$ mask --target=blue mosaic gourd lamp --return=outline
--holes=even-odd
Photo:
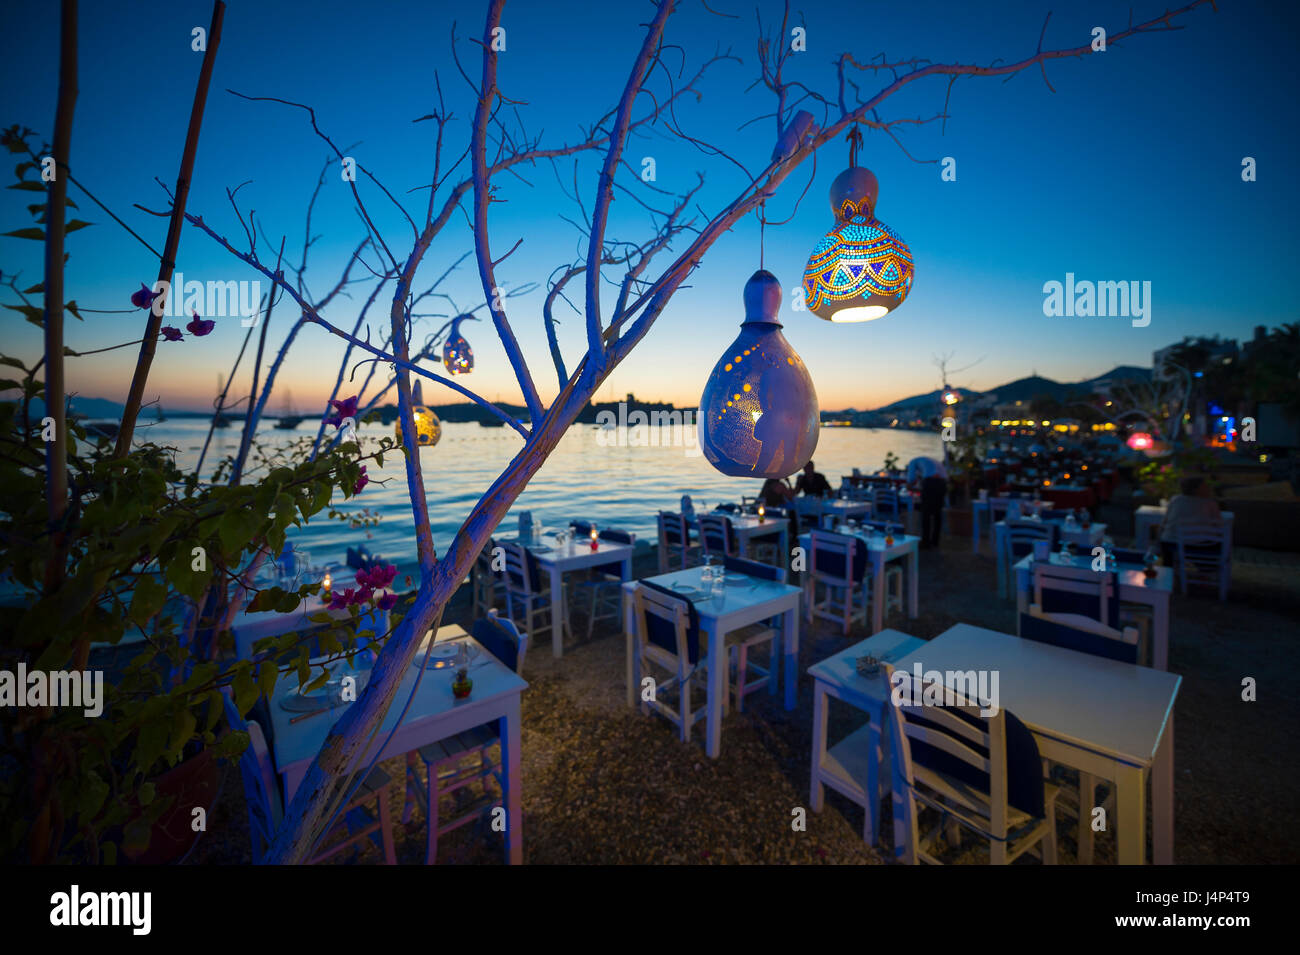
[[[913,279],[913,263],[910,249],[897,233],[876,218],[874,213],[878,192],[877,178],[866,168],[852,166],[835,178],[830,191],[830,202],[836,218],[836,225],[816,246],[805,269],[803,282],[807,307],[819,317],[834,322],[861,322],[881,318],[903,302],[910,290]]]
[[[781,285],[771,273],[760,269],[749,279],[744,290],[745,318],[739,335],[716,364],[704,388],[699,407],[698,432],[701,449],[713,468],[727,475],[760,478],[785,478],[800,469],[813,455],[819,436],[819,405],[811,376],[798,355],[783,336],[777,316],[782,298]]]
[[[449,374],[453,375],[471,372],[474,366],[474,361],[472,349],[467,341],[460,333],[459,328],[462,321],[469,320],[475,321],[479,320],[470,315],[464,314],[452,320],[447,339],[443,347],[443,363]]]

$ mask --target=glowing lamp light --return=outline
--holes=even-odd
[[[863,322],[883,317],[903,302],[910,290],[913,279],[913,263],[910,250],[902,238],[873,215],[879,189],[876,177],[867,169],[855,166],[846,170],[835,179],[830,190],[830,203],[836,219],[834,228],[818,242],[805,268],[803,282],[806,306],[820,318],[834,322]]]
[[[955,426],[956,422],[952,416],[945,416],[941,422],[942,428],[951,428]]]
[[[466,320],[479,321],[473,316],[466,313],[452,320],[448,336],[443,348],[443,364],[449,374],[454,375],[467,373],[471,372],[474,366],[473,352],[469,344],[459,331],[460,323]]]
[[[434,446],[439,442],[441,435],[441,424],[436,414],[423,404],[422,388],[421,383],[417,381],[413,389],[413,405],[412,409],[416,434],[416,445],[421,447],[426,446]],[[403,445],[408,443],[404,436],[401,417],[396,420],[395,434],[397,442]]]
[[[1129,436],[1126,443],[1129,449],[1145,451],[1150,449],[1154,446],[1154,441],[1151,435],[1145,432],[1135,432]]]
[[[331,598],[332,578],[330,574],[326,573],[322,581],[322,599],[327,601]]]
[[[591,550],[596,551],[598,548],[598,532],[594,526],[590,531],[590,544]]]
[[[942,399],[945,405],[951,406],[956,404],[961,400],[959,393],[951,389],[948,389],[943,392]],[[995,425],[997,422],[993,422]]]
[[[757,508],[757,515],[761,524],[765,519],[765,509],[764,504],[760,503]]]
[[[783,478],[802,468],[813,455],[819,436],[819,404],[812,380],[803,362],[784,337],[777,316],[782,298],[781,286],[773,274],[760,269],[749,279],[744,290],[745,318],[739,334],[713,368],[701,396],[698,423],[699,444],[710,464],[721,473],[737,477]]]

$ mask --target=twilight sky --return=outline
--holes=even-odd
[[[1120,364],[1149,365],[1152,351],[1191,333],[1248,338],[1254,325],[1296,320],[1288,288],[1297,256],[1295,4],[1222,0],[1174,21],[1185,29],[1131,38],[1104,53],[1048,64],[1052,93],[1036,68],[1011,78],[962,78],[952,88],[948,123],[903,127],[899,136],[914,158],[956,160],[956,181],[941,180],[941,164],[912,162],[884,133],[867,130],[860,161],[880,179],[879,218],[903,235],[915,258],[915,283],[907,302],[881,321],[838,327],[787,306],[808,254],[833,221],[825,198],[832,179],[848,164],[847,147],[837,142],[820,151],[810,187],[790,222],[766,229],[765,264],[788,290],[784,332],[812,372],[823,408],[874,407],[939,385],[933,355],[951,353],[953,366],[976,364],[951,383],[979,389],[1036,372],[1066,382],[1091,377]],[[302,252],[305,210],[327,152],[300,109],[239,99],[226,90],[311,103],[323,130],[376,175],[422,222],[435,124],[411,121],[435,110],[435,72],[455,118],[446,128],[447,156],[460,158],[468,143],[474,100],[451,55],[453,20],[460,61],[477,82],[483,3],[232,2],[229,2],[188,208],[237,243],[244,239],[224,192],[244,182],[239,201],[295,264]],[[191,50],[191,28],[209,24],[210,3],[178,0],[169,3],[81,4],[80,81],[71,160],[73,173],[148,241],[161,249],[167,223],[132,207],[166,208],[159,181],[174,186],[201,55]],[[1084,45],[1097,24],[1117,33],[1128,23],[1130,2],[824,2],[803,4],[808,50],[791,58],[788,76],[833,99],[838,54],[983,64],[1032,55],[1048,8],[1045,49]],[[569,143],[615,104],[641,40],[649,4],[511,0],[499,84],[542,145]],[[759,227],[752,218],[719,240],[639,348],[600,392],[691,404],[741,319],[741,289],[759,261]],[[718,47],[744,60],[715,63],[675,117],[686,132],[718,144],[753,173],[766,166],[777,134],[769,114],[772,96],[758,86],[754,4],[737,2],[685,0],[668,23],[667,42],[680,45],[688,76]],[[490,216],[494,256],[523,241],[498,271],[507,286],[536,281],[544,287],[509,301],[509,316],[545,400],[557,391],[541,318],[545,281],[555,268],[580,258],[577,207],[556,182],[574,183],[572,158],[499,177]],[[0,125],[24,124],[50,137],[57,85],[58,4],[45,2],[0,8]],[[69,236],[68,296],[86,308],[129,309],[129,294],[156,275],[157,260],[73,186],[74,215],[96,224]],[[223,319],[210,337],[160,345],[146,396],[170,408],[207,408],[245,333],[236,319]],[[738,167],[655,129],[630,141],[625,157],[635,169],[654,157],[659,188],[684,193],[705,173],[698,205],[711,216],[731,201],[745,180]],[[318,295],[333,284],[364,231],[335,166],[316,206],[308,283]],[[1151,282],[1151,323],[1137,328],[1125,317],[1046,316],[1043,284],[1082,280]],[[320,328],[306,328],[291,352],[271,409],[290,391],[297,410],[310,412],[329,392],[343,349]],[[500,344],[487,321],[465,325],[478,365],[465,383],[490,399],[521,400]],[[89,396],[124,399],[136,348],[69,361],[68,390]],[[180,240],[179,269],[188,280],[255,280],[255,273],[189,226]],[[139,337],[142,311],[69,319],[68,346],[90,351]],[[881,119],[931,117],[943,109],[946,80],[931,77],[887,100]],[[415,286],[423,290],[473,243],[467,218],[457,215],[433,244]],[[37,242],[0,236],[0,271],[39,282],[42,250]],[[410,249],[411,229],[379,191],[362,182],[368,205],[399,259]],[[40,352],[40,332],[14,312],[0,316],[0,350],[31,360]],[[647,215],[626,195],[616,201],[609,236],[641,242],[651,235]],[[471,255],[441,287],[463,310],[481,303],[483,294]],[[768,204],[769,220],[789,219],[814,168],[807,161]],[[582,317],[561,305],[561,342],[571,369],[586,346]],[[0,196],[1,232],[31,225],[24,207],[35,194],[8,190]],[[324,313],[349,327],[371,286],[358,283]],[[590,210],[601,155],[587,152],[577,167],[579,197]],[[295,317],[286,300],[272,319],[271,341],[277,343]],[[1164,4],[1132,0],[1138,23],[1164,11]],[[759,0],[766,30],[780,21],[781,5]],[[1257,160],[1257,182],[1242,182],[1242,158]],[[865,94],[888,80],[856,74]],[[417,326],[417,341],[444,321],[431,317]],[[430,404],[456,400],[454,393],[428,389]],[[446,299],[434,299],[423,311],[450,312]],[[668,83],[660,71],[651,86],[661,99]],[[388,309],[372,308],[376,336]]]

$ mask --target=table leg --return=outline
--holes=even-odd
[[[706,730],[706,753],[711,758],[717,758],[720,752],[721,734],[721,720],[724,695],[727,691],[726,674],[725,632],[706,631],[708,643],[708,680]]]
[[[636,708],[640,681],[640,662],[636,653],[634,634],[633,602],[625,593],[623,599],[626,654],[626,679],[627,683],[626,702],[629,707]]]
[[[1171,713],[1152,767],[1152,813],[1153,827],[1152,848],[1153,862],[1158,865],[1172,865],[1174,861],[1174,717]]]
[[[1007,597],[1007,586],[1008,568],[1001,535],[995,528],[993,540],[994,553],[997,569],[997,587],[999,597]]]
[[[787,711],[795,710],[797,702],[797,673],[799,649],[799,631],[798,608],[797,603],[782,614],[782,637],[785,648],[784,705]]]
[[[1028,573],[1020,569],[1016,569],[1016,585],[1017,605],[1018,613],[1029,613],[1028,585]]]
[[[919,616],[919,555],[915,542],[909,552],[907,571],[909,594],[909,605],[908,614],[911,619]]]
[[[564,636],[568,631],[568,609],[567,604],[563,599],[562,574],[558,567],[551,566],[546,569],[549,576],[552,619],[552,643],[553,657],[557,659],[562,657]]]
[[[504,771],[502,778],[503,796],[506,812],[505,852],[508,864],[517,865],[522,863],[522,825],[520,769],[521,765],[520,696],[516,694],[509,699],[504,717],[500,719],[501,760]]]
[[[1146,834],[1145,829],[1145,811],[1146,807],[1145,774],[1141,768],[1129,766],[1117,766],[1114,781],[1116,792],[1116,818],[1111,821],[1117,832],[1118,862],[1122,865],[1140,865],[1145,863]]]
[[[1168,624],[1169,618],[1169,593],[1165,592],[1157,595],[1153,603],[1152,647],[1154,669],[1167,671],[1168,667],[1169,632]]]
[[[978,554],[980,550],[980,540],[981,536],[980,525],[980,513],[981,509],[978,504],[972,504],[972,547],[973,553]]]
[[[814,712],[813,717],[810,807],[812,811],[820,813],[824,806],[825,787],[821,780],[820,772],[823,758],[827,749],[827,693],[819,680],[814,685]]]
[[[783,519],[781,528],[779,535],[781,554],[777,564],[780,566],[788,568],[791,556],[790,552],[788,536],[788,519]]]
[[[884,553],[883,549],[871,551],[873,576],[872,585],[873,590],[872,599],[872,633],[876,633],[883,629],[884,617],[885,588],[885,568]]]

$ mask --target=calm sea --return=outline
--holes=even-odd
[[[756,494],[762,482],[721,475],[699,454],[692,425],[685,447],[681,428],[641,428],[639,437],[663,439],[658,445],[629,446],[618,441],[638,437],[638,432],[605,431],[591,424],[572,427],[500,525],[503,533],[515,533],[520,511],[528,510],[550,530],[579,518],[595,522],[600,527],[620,527],[652,542],[656,536],[656,511],[678,509],[682,494],[691,494],[697,508]],[[474,504],[523,444],[511,428],[486,428],[476,424],[445,423],[439,445],[421,450],[432,528],[440,553],[448,544]],[[338,509],[354,514],[365,508],[381,519],[377,526],[358,529],[320,515],[308,526],[289,532],[297,547],[309,551],[314,564],[342,563],[347,547],[361,543],[399,567],[399,574],[413,573],[416,563],[413,523],[408,502],[402,455],[386,456],[384,468],[368,463],[369,485],[350,501],[335,500]],[[817,468],[838,488],[840,475],[878,470],[891,450],[905,464],[912,456],[942,454],[939,434],[885,429],[823,428],[814,459]],[[193,467],[209,424],[199,419],[171,419],[148,426],[146,440],[175,448],[180,466]],[[204,468],[207,477],[218,460],[236,450],[241,429],[238,424],[216,432]],[[265,428],[258,433],[261,444],[285,447],[314,435],[316,423],[305,421],[296,432]],[[391,435],[393,430],[374,424],[361,429],[361,438]]]

